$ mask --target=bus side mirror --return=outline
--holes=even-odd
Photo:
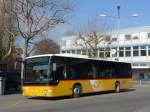
[[[53,68],[52,66],[54,72],[55,70],[56,72],[56,63],[54,63],[52,64]]]

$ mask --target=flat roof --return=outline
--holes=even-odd
[[[112,32],[112,36],[118,34],[129,34],[143,32],[150,32],[150,26],[138,26],[136,27],[131,27],[125,28],[115,29],[110,32],[109,31],[107,33],[109,34],[110,33],[110,36]],[[61,39],[63,40],[67,40],[65,39],[70,40],[71,40],[77,37],[77,35],[67,35],[69,36],[65,36]]]
[[[49,54],[37,55],[24,58],[27,59],[39,57],[42,57],[51,56],[49,57],[54,56],[62,57],[75,58],[86,59],[97,60],[102,61],[115,62],[128,63],[130,62],[125,62],[113,60],[108,59],[110,60],[106,59],[108,60],[104,59],[96,58],[90,58],[86,55],[70,54],[66,53],[64,54]]]

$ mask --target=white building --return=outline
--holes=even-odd
[[[117,35],[111,35],[111,44],[109,45],[110,51],[110,55],[106,58],[109,59],[113,60],[117,59],[120,61],[130,62],[132,63],[133,73],[133,78],[136,79],[150,80],[150,26],[145,26],[143,27],[139,27],[123,29],[119,30],[114,33]],[[76,36],[70,36],[62,38],[61,45],[61,53],[70,53],[79,54],[88,55],[88,50],[84,50],[79,47],[78,48],[75,44],[75,40]],[[98,51],[97,51],[99,58],[101,58],[105,56],[105,51],[100,47]],[[104,45],[103,47],[105,48],[106,46]]]

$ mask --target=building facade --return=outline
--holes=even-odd
[[[132,64],[133,74],[133,79],[138,80],[140,79],[145,80],[150,80],[150,26],[145,26],[141,27],[138,27],[122,29],[121,30],[113,31],[116,32],[112,35],[110,35],[110,38],[111,44],[109,44],[109,46],[104,44],[100,45],[96,52],[98,57],[96,58],[106,58],[112,60],[116,60],[125,62],[129,62]],[[75,45],[75,38],[78,36],[66,36],[68,37],[63,37],[61,41],[61,53],[70,53],[77,54],[88,55],[90,51],[89,49],[83,49],[80,47]],[[109,53],[105,51],[106,47],[108,49],[109,47]]]

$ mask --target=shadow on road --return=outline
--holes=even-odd
[[[61,97],[28,97],[28,99],[37,100],[49,100],[53,101],[54,99],[54,101],[59,100],[72,99],[74,98],[71,96],[63,96]],[[83,94],[82,98],[83,97],[94,96],[99,95],[110,94],[114,94],[114,91],[102,91],[104,92],[99,92],[91,93]],[[135,89],[124,89],[123,91],[122,89],[120,93],[125,92],[131,92],[137,90]],[[116,92],[115,94],[117,94]]]
[[[83,97],[92,96],[99,95],[112,94],[118,94],[116,93],[112,90],[113,91],[105,91],[93,93],[84,94]],[[131,92],[137,90],[135,89],[124,89],[122,90],[118,93],[127,92]]]
[[[8,91],[3,94],[4,95],[11,95],[18,94],[22,94],[22,92],[20,91]]]
[[[137,90],[133,88],[134,89],[124,89],[120,91],[122,92],[131,92]]]

